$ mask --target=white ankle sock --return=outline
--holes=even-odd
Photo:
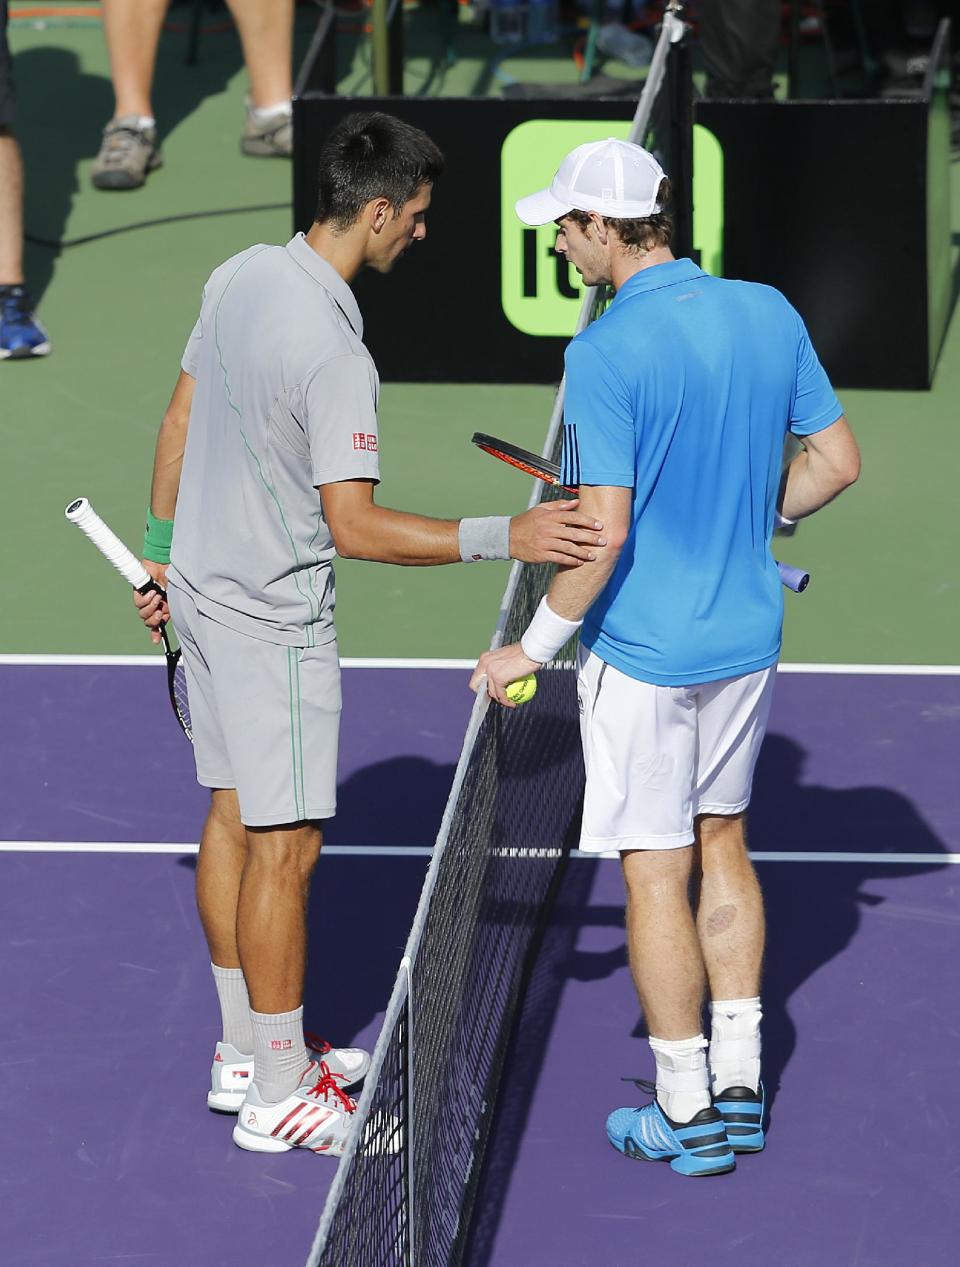
[[[306,1049],[303,1032],[303,1006],[294,1011],[278,1014],[264,1014],[251,1010],[250,1015],[253,1031],[255,1068],[254,1079],[264,1103],[277,1103],[295,1090],[310,1062]]]
[[[239,1052],[246,1055],[253,1053],[253,1033],[251,1025],[248,993],[242,969],[225,969],[211,963],[222,1016],[222,1041],[231,1045]]]
[[[756,1092],[759,1086],[761,1045],[760,1026],[762,1014],[760,997],[747,999],[727,1000],[715,1000],[710,1003],[711,1023],[711,1036],[709,1054],[711,1085],[714,1096],[732,1087],[742,1086]]]
[[[262,107],[251,106],[250,111],[254,119],[258,124],[263,125],[281,117],[290,117],[292,113],[292,102],[288,99],[271,105]]]
[[[664,1113],[675,1122],[686,1123],[703,1109],[710,1107],[709,1075],[705,1052],[708,1043],[702,1033],[694,1037],[682,1040],[661,1040],[653,1037],[649,1040],[657,1065],[657,1099]]]

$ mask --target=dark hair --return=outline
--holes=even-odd
[[[380,112],[357,113],[344,117],[328,135],[321,150],[318,199],[315,220],[344,230],[354,224],[367,203],[379,197],[388,198],[396,215],[424,184],[435,182],[444,170],[444,157],[433,141],[422,131],[390,115]]]
[[[642,251],[648,251],[660,246],[670,247],[674,231],[674,219],[665,209],[648,217],[629,219],[604,216],[604,223],[616,233],[621,243],[627,248]],[[662,209],[668,207],[671,195],[670,181],[666,178],[661,182],[658,192],[658,201]],[[563,218],[569,218],[584,229],[591,223],[589,213],[573,209]]]

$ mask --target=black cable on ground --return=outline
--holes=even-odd
[[[89,243],[132,231],[197,219],[245,213],[290,209],[290,202],[282,202],[212,210],[180,213],[172,215],[116,227],[73,239],[66,239],[58,241],[39,237],[29,232],[25,233],[25,240],[31,244],[56,250],[60,250]]]

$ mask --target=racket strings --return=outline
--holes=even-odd
[[[495,456],[517,469],[535,478],[539,478],[549,483],[557,483],[558,481],[553,475],[543,469],[539,469],[533,465],[517,459],[509,457],[491,450],[487,450]]]
[[[192,737],[188,695],[185,669],[178,655],[178,661],[172,675],[171,695],[176,713],[184,730],[188,737]]]

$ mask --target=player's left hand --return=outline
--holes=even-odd
[[[170,620],[170,613],[166,598],[152,592],[141,594],[134,588],[133,600],[140,616],[146,626],[150,629],[152,642],[157,644],[162,640],[158,626]],[[145,559],[142,562],[150,577],[166,591],[167,566]]]
[[[540,503],[510,520],[510,558],[535,563],[550,562],[569,567],[595,560],[599,552],[606,543],[601,522],[577,509],[579,505],[577,498]]]
[[[508,684],[540,669],[541,664],[529,658],[523,651],[519,642],[482,654],[470,679],[470,688],[477,694],[485,688],[489,697],[508,709],[518,707],[505,695],[505,689]]]

